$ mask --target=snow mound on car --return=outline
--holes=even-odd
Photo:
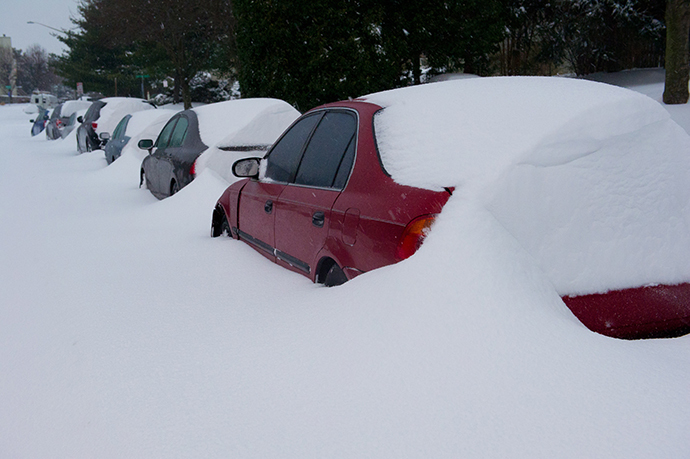
[[[198,115],[201,140],[208,146],[214,146],[222,140],[238,135],[249,125],[258,126],[253,122],[261,115],[287,113],[296,115],[293,120],[300,114],[285,101],[268,98],[257,98],[255,99],[242,99],[216,103],[192,109]],[[243,140],[249,142],[267,141],[271,143],[276,139],[271,136],[266,136],[266,132],[271,134],[275,132],[269,126],[266,130],[256,129],[246,134]],[[281,134],[282,130],[274,136]]]
[[[183,109],[180,107],[176,109],[161,109],[137,112],[133,114],[127,125],[126,134],[130,139],[124,147],[122,151],[122,156],[133,154],[140,162],[147,155],[147,151],[138,148],[138,142],[143,139],[150,139],[155,142],[160,132],[169,119]]]
[[[286,102],[275,99],[245,99],[230,102],[234,105],[225,105],[229,112],[234,114],[230,116],[231,121],[242,116],[241,122],[235,122],[231,128],[219,131],[226,133],[225,137],[215,143],[200,156],[196,163],[197,173],[209,168],[229,183],[238,179],[232,175],[231,168],[232,164],[238,159],[254,156],[262,157],[268,149],[278,138],[301,114]],[[203,129],[209,129],[200,119],[200,130],[204,139]]]
[[[107,104],[101,108],[99,118],[97,121],[98,126],[97,133],[106,132],[112,134],[117,125],[121,120],[125,116],[139,111],[156,109],[155,107],[142,99],[135,98],[115,97],[101,99]]]
[[[91,106],[92,102],[88,101],[78,100],[70,100],[64,102],[60,112],[60,117],[68,117],[72,115],[72,114],[81,110],[87,110]]]
[[[488,78],[445,82],[372,94],[363,99],[385,107],[375,118],[377,140],[383,164],[398,183],[432,189],[455,187],[454,199],[466,200],[490,212],[498,225],[507,230],[536,261],[560,295],[583,294],[658,283],[680,283],[690,279],[690,138],[655,100],[628,90],[594,82],[561,78],[520,77],[516,78]],[[454,216],[442,214],[438,222]]]

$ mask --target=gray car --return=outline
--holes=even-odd
[[[140,186],[145,183],[147,188],[153,195],[160,199],[170,196],[174,194],[193,180],[195,176],[195,160],[209,147],[202,142],[199,132],[199,124],[197,114],[192,110],[185,110],[171,118],[160,133],[155,143],[151,140],[146,139],[139,141],[138,148],[149,149],[149,154],[142,162],[140,174]]]
[[[126,135],[127,126],[133,115],[128,114],[120,121],[113,132],[112,136],[102,134],[101,136],[109,139],[104,147],[105,157],[108,164],[110,164],[121,155],[123,149],[130,139],[130,137]]]
[[[45,128],[47,140],[54,140],[63,138],[76,127],[75,123],[78,111],[88,109],[92,105],[90,101],[75,100],[64,102],[56,106]]]

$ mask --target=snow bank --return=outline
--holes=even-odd
[[[31,138],[22,107],[0,106],[0,163],[8,173],[0,183],[0,378],[0,456],[15,458],[151,457],[178,458],[369,458],[675,458],[687,456],[690,419],[690,336],[666,340],[622,341],[591,333],[573,317],[527,252],[496,220],[483,201],[457,192],[447,205],[421,250],[406,261],[365,274],[337,288],[323,288],[261,256],[246,243],[209,236],[210,211],[226,184],[204,173],[173,197],[160,201],[138,186],[139,160],[124,155],[109,167],[99,153],[74,154],[75,138],[50,143],[42,136]]]
[[[490,211],[496,220],[529,252],[561,295],[591,293],[655,283],[675,283],[690,280],[690,174],[690,138],[657,102],[638,93],[608,85],[573,79],[521,77],[461,80],[389,91],[364,97],[386,108],[376,116],[375,126],[382,162],[398,183],[432,189],[456,187],[454,199],[467,199]]]

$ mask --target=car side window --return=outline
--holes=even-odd
[[[167,147],[169,143],[170,137],[174,129],[177,118],[173,118],[167,123],[159,135],[154,146],[154,147],[158,148],[163,149]]]
[[[182,146],[187,134],[188,128],[188,119],[182,115],[178,120],[169,142],[168,147],[178,147]]]
[[[354,115],[348,112],[340,111],[333,111],[325,114],[316,129],[306,148],[295,179],[295,184],[320,187],[333,187],[340,167],[346,152],[350,153],[348,160],[351,167],[354,151],[354,141],[356,129],[356,119]],[[343,168],[344,180],[341,176],[339,182],[341,189],[349,174],[349,167],[346,163]]]
[[[322,113],[316,113],[305,117],[298,121],[274,146],[269,153],[267,160],[266,178],[280,182],[292,182],[298,167],[304,145],[309,138],[315,126],[321,117]]]

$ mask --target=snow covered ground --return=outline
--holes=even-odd
[[[450,199],[434,230],[418,253],[406,261],[366,274],[338,288],[325,289],[264,259],[244,243],[209,237],[210,211],[227,184],[208,169],[177,195],[160,202],[138,186],[139,157],[124,155],[107,168],[101,151],[77,156],[74,136],[48,143],[43,135],[31,139],[29,117],[20,106],[1,106],[0,117],[0,456],[9,458],[370,457],[612,458],[687,457],[690,452],[690,336],[668,340],[620,341],[592,333],[575,319],[528,253],[495,224],[493,217],[459,199]],[[689,131],[690,109],[685,105],[668,111]],[[647,94],[659,100],[662,87],[657,83]]]

